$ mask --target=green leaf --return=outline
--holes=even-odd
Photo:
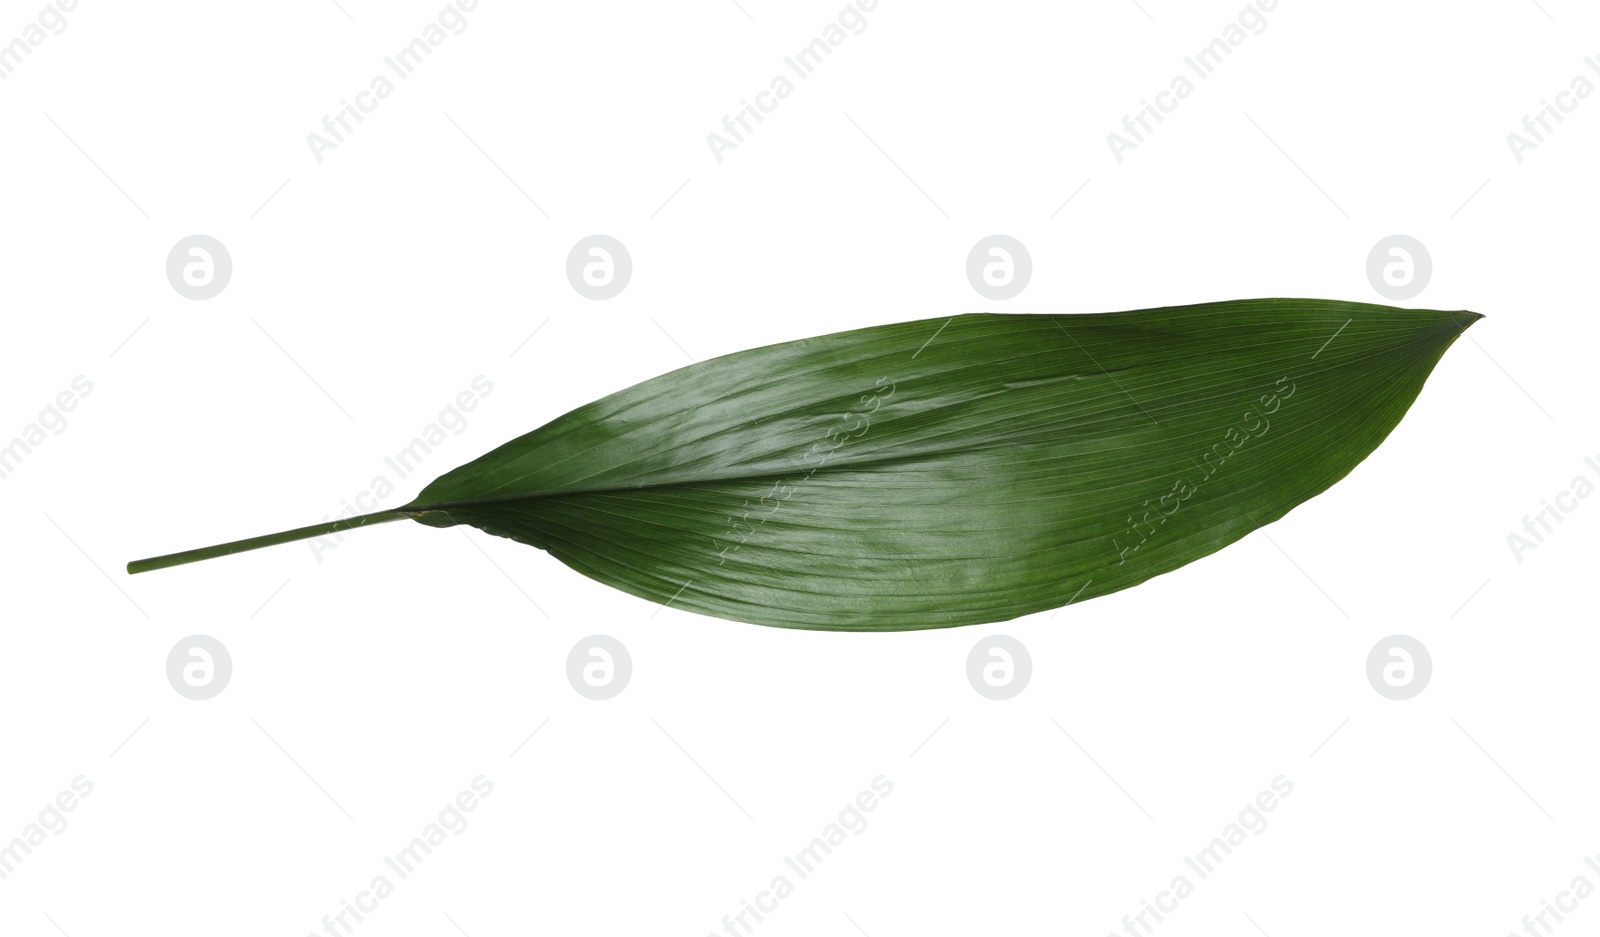
[[[759,348],[692,365],[585,405],[438,478],[401,509],[128,564],[138,572],[407,516],[435,528],[466,524],[543,549],[586,576],[650,601],[728,619],[785,627],[866,631],[934,628],[1003,620],[1122,590],[1202,557],[1275,520],[1346,475],[1395,428],[1444,351],[1480,315],[1320,300],[1260,299],[1093,315],[968,315],[881,326]]]

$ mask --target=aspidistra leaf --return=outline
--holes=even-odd
[[[1259,299],[1092,315],[967,315],[874,327],[754,349],[691,365],[585,405],[440,477],[401,509],[128,564],[137,572],[408,516],[436,528],[466,524],[543,549],[582,574],[647,600],[719,617],[767,625],[832,630],[909,630],[1005,620],[1124,589],[1206,555],[1275,520],[1346,475],[1394,429],[1453,339],[1480,315],[1323,300]]]

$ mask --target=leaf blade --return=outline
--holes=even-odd
[[[1002,620],[1127,588],[1216,551],[1329,487],[1368,455],[1399,422],[1446,347],[1477,315],[1314,300],[1251,300],[1084,316],[969,315],[863,329],[737,353],[663,375],[580,408],[441,477],[403,510],[433,527],[464,523],[544,549],[577,571],[642,598],[721,617],[769,625],[836,630],[902,630]]]

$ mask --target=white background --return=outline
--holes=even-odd
[[[1600,847],[1593,765],[1597,497],[1586,500],[1519,563],[1506,538],[1600,459],[1594,416],[1597,95],[1518,163],[1505,137],[1600,55],[1600,15],[1574,0],[1480,4],[1286,1],[1121,164],[1105,139],[1238,15],[1242,2],[924,4],[887,0],[739,146],[714,160],[705,138],[838,15],[842,2],[533,5],[487,0],[337,148],[314,160],[305,138],[439,14],[440,2],[85,3],[0,84],[3,438],[17,433],[80,374],[94,390],[3,482],[0,841],[16,836],[79,774],[94,790],[0,885],[0,933],[314,934],[480,773],[494,793],[354,931],[360,935],[715,933],[878,775],[895,785],[854,835],[754,929],[765,934],[1113,933],[1278,775],[1295,787],[1254,835],[1156,927],[1156,934],[1507,934],[1564,890]],[[1011,623],[940,631],[860,635],[773,630],[660,609],[587,580],[536,550],[476,533],[397,523],[352,534],[318,561],[305,542],[130,579],[126,560],[316,522],[358,494],[478,374],[494,391],[385,505],[400,505],[436,475],[589,400],[697,359],[830,331],[979,310],[1072,313],[1279,294],[1380,301],[1364,274],[1368,249],[1395,232],[1428,245],[1435,273],[1414,304],[1488,315],[1449,351],[1389,441],[1335,488],[1226,550],[1132,590]],[[1014,635],[1032,652],[1032,684],[1007,703],[980,698],[964,676],[968,649],[989,634]],[[232,651],[233,681],[212,701],[183,699],[164,676],[168,649],[190,634],[212,634]],[[996,232],[1028,245],[1035,275],[1017,299],[982,301],[963,273],[969,247]],[[220,238],[233,256],[233,280],[211,301],[183,299],[165,279],[167,251],[196,232]],[[631,649],[633,682],[607,703],[579,697],[563,673],[573,643],[601,632]],[[563,273],[570,246],[599,232],[629,247],[634,279],[614,300],[580,298]],[[1390,702],[1367,685],[1367,651],[1400,632],[1432,650],[1433,680],[1415,700]],[[20,36],[41,2],[3,2],[0,43]],[[1588,898],[1557,929],[1593,932],[1600,899]]]

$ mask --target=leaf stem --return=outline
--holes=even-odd
[[[181,565],[285,543],[336,533],[373,524],[390,522],[410,517],[412,513],[402,510],[390,510],[345,518],[338,520],[250,538],[129,562],[126,567],[129,575]]]

